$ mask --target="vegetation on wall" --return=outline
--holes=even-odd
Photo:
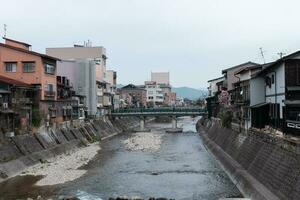
[[[41,123],[42,119],[42,116],[38,108],[33,108],[32,111],[32,125],[35,127],[39,127]]]
[[[232,111],[227,109],[223,109],[221,113],[220,111],[220,116],[222,127],[229,128],[231,128],[231,125],[233,117]]]

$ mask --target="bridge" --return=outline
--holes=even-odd
[[[183,130],[177,127],[177,117],[186,116],[194,116],[192,117],[206,115],[206,110],[201,108],[184,108],[168,107],[164,107],[162,108],[135,108],[117,109],[113,110],[110,114],[111,117],[118,117],[135,116],[140,117],[140,131],[146,131],[145,126],[145,121],[146,117],[168,116],[172,118],[172,128],[167,130],[167,132],[180,132]]]

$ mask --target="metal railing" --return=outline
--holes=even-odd
[[[111,110],[113,111],[110,113],[173,113],[171,112],[178,113],[202,113],[206,112],[206,109],[198,108],[180,108],[167,107],[163,108],[127,108]]]

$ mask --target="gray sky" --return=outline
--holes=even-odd
[[[170,71],[172,86],[189,86],[198,88],[207,86],[206,80],[221,76],[221,69],[249,61],[263,62],[258,49],[263,47],[267,62],[278,58],[277,52],[290,53],[300,49],[300,28],[299,24],[300,16],[299,8],[300,2],[296,0],[206,0],[88,0],[25,0],[0,0],[1,10],[0,25],[8,24],[7,37],[27,42],[33,45],[33,50],[45,52],[45,47],[70,46],[76,43],[82,44],[84,40],[91,40],[94,45],[106,46],[108,59],[108,66],[118,71],[118,82],[123,84],[131,82],[139,84],[150,78],[150,71]],[[1,26],[1,36],[4,30]]]

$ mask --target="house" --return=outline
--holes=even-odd
[[[220,92],[226,88],[223,88],[225,78],[222,76],[208,81],[209,85],[208,90],[208,96],[206,99],[207,108],[208,112],[208,117],[217,117],[219,110],[220,110],[219,105],[219,94],[222,93]]]
[[[238,79],[238,82],[234,83],[235,88],[232,91],[232,101],[238,109],[237,112],[239,113],[240,119],[240,126],[246,130],[248,130],[251,126],[251,121],[250,117],[251,113],[250,106],[250,80],[252,76],[261,70],[263,66],[261,65],[254,65],[252,66],[246,67],[239,70],[234,73],[235,77],[239,78]]]
[[[38,101],[38,95],[39,89],[31,85],[18,80],[11,79],[4,76],[0,75],[0,132],[15,132],[16,130],[20,130],[27,131],[37,116],[33,116],[33,108],[37,106],[39,102]]]
[[[285,133],[296,134],[300,134],[299,130],[300,124],[299,120],[300,108],[300,51],[299,51],[283,57],[272,63],[267,64],[262,70],[251,78],[251,91],[257,91],[252,93],[251,94],[251,122],[253,127],[259,128],[263,128],[268,125],[277,130],[279,130]]]
[[[239,81],[239,79],[235,74],[236,72],[241,70],[241,69],[258,65],[260,64],[258,64],[250,61],[236,66],[235,66],[222,70],[222,74],[223,74],[225,79],[224,81],[224,85],[222,86],[226,87],[228,92],[231,93],[231,91],[235,89],[235,85],[233,85]]]
[[[240,125],[241,126],[243,121],[242,116],[243,114],[241,109],[241,105],[237,102],[239,95],[236,94],[240,91],[238,91],[237,86],[238,86],[240,82],[240,78],[236,73],[242,70],[247,68],[251,68],[257,66],[259,66],[259,64],[249,61],[250,62],[243,63],[226,69],[222,70],[222,74],[224,75],[225,79],[223,83],[223,87],[227,89],[228,97],[229,95],[228,103],[232,112],[233,116],[233,122]]]
[[[146,105],[147,92],[144,88],[131,84],[129,84],[119,89],[119,91],[120,99],[123,100],[123,107],[145,107]]]
[[[0,73],[1,75],[11,79],[16,80],[38,87],[39,89],[38,95],[39,99],[39,103],[37,107],[44,118],[49,112],[51,116],[55,116],[56,110],[55,105],[57,98],[56,88],[57,84],[56,75],[56,63],[59,59],[51,56],[35,52],[31,50],[31,45],[18,41],[7,38],[4,38],[5,43],[0,43]]]

